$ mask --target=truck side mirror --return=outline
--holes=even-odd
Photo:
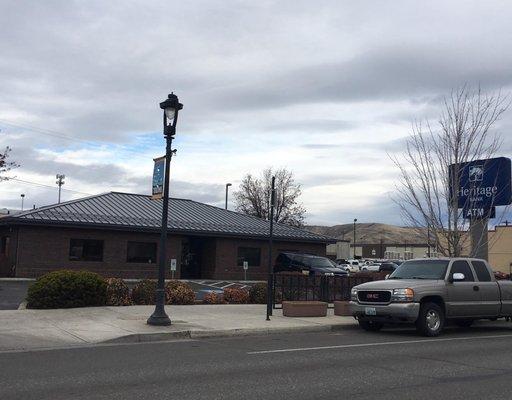
[[[451,278],[450,281],[451,283],[460,281],[464,281],[465,279],[465,275],[462,273],[453,273]]]

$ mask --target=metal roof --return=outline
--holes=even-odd
[[[77,226],[89,226],[130,230],[141,230],[154,231],[160,229],[163,200],[152,200],[151,196],[116,192],[110,192],[103,194],[97,195],[31,210],[8,217],[2,218],[0,224],[58,225]],[[233,236],[259,238],[267,238],[269,230],[269,221],[186,199],[170,198],[169,204],[168,228],[169,232],[207,234],[218,236]],[[274,237],[278,239],[300,241],[331,243],[337,239],[278,223],[274,227]]]

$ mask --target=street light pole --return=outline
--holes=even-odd
[[[176,125],[179,111],[184,107],[179,101],[177,96],[171,93],[165,101],[160,104],[160,108],[164,110],[163,114],[164,136],[166,140],[165,166],[164,175],[164,187],[162,203],[162,219],[160,241],[159,258],[158,281],[156,292],[155,309],[153,313],[146,322],[151,325],[165,326],[171,324],[171,320],[165,312],[165,278],[166,256],[167,233],[169,189],[170,164],[172,156],[175,152],[172,148],[172,141],[176,132]]]
[[[233,185],[231,183],[227,183],[225,186],[225,208],[227,211],[228,207],[228,188]]]
[[[21,211],[25,210],[24,209],[24,200],[25,194],[22,194],[20,195],[21,199]]]
[[[353,222],[353,259],[357,258],[356,257],[356,226],[357,218],[355,218]]]
[[[273,301],[273,264],[272,266],[273,260],[272,252],[273,242],[273,232],[275,197],[275,176],[273,176],[271,183],[270,213],[270,224],[268,250],[268,262],[267,297],[267,309],[266,320],[269,321],[272,315]]]

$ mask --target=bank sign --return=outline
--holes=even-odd
[[[480,160],[459,164],[459,184],[457,189],[458,197],[458,207],[466,210],[471,209],[491,210],[494,206],[502,206],[511,204],[512,200],[511,181],[511,160],[503,157],[483,160]],[[456,172],[456,165],[450,165],[450,184],[453,189],[453,178]]]

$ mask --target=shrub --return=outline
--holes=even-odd
[[[144,279],[140,281],[133,287],[132,292],[132,300],[134,304],[139,305],[150,305],[155,304],[155,298],[157,283],[153,280]]]
[[[181,305],[194,304],[195,300],[195,293],[188,283],[172,280],[167,283],[165,288],[166,292],[166,304],[172,304]]]
[[[67,308],[97,306],[104,306],[106,303],[106,281],[98,274],[86,271],[77,271],[61,270],[48,273],[37,279],[28,289],[27,302],[27,308],[47,309],[58,308]]]
[[[106,280],[107,289],[106,287],[106,304],[109,306],[127,306],[133,304],[130,295],[130,289],[122,279],[118,278],[110,278]]]
[[[249,299],[249,293],[247,290],[238,288],[228,288],[224,289],[224,300],[232,304],[244,304],[248,303]]]
[[[212,291],[205,294],[203,298],[203,303],[206,304],[225,304],[226,302],[223,295]]]
[[[256,304],[266,304],[267,300],[267,284],[265,283],[257,283],[251,287],[249,293],[249,299],[251,303]]]

